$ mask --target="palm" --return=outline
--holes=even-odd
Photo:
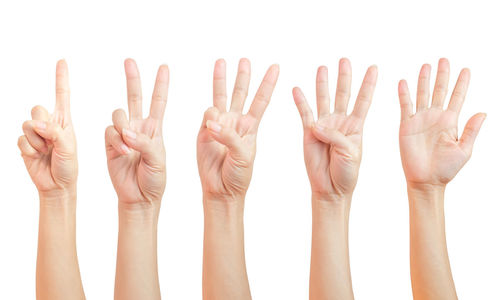
[[[402,122],[400,130],[400,144],[403,164],[408,182],[426,182],[447,183],[452,179],[467,161],[468,156],[459,145],[456,123],[457,116],[454,112],[446,111],[432,108],[425,111],[417,113],[415,116]]]
[[[202,126],[198,138],[197,151],[200,173],[204,180],[207,192],[215,194],[231,194],[245,191],[249,184],[252,172],[251,165],[255,157],[256,143],[256,122],[251,117],[234,112],[226,112],[218,115],[215,121],[225,127],[236,131],[240,136],[245,149],[244,158],[236,161],[230,154],[227,147],[215,140],[210,134],[208,128]]]
[[[360,163],[362,134],[361,130],[351,116],[347,116],[343,114],[329,114],[331,115],[319,119],[318,123],[326,127],[339,132],[345,136],[347,140],[353,147],[348,150],[323,142],[316,138],[311,128],[305,130],[304,137],[304,154],[307,168],[311,184],[313,191],[322,194],[330,194],[335,192],[350,193],[353,191],[357,181],[358,171]]]
[[[225,63],[222,59],[217,61],[214,72],[214,107],[209,108],[205,113],[204,120],[198,135],[197,146],[197,157],[200,176],[204,193],[209,195],[218,196],[240,197],[244,196],[250,183],[256,150],[256,138],[259,122],[266,108],[277,80],[278,72],[277,66],[273,66],[268,70],[247,115],[242,113],[250,78],[250,62],[243,58],[240,62],[230,111],[226,111],[226,102]]]
[[[466,68],[461,72],[449,102],[447,109],[443,109],[449,77],[449,62],[445,59],[440,59],[435,88],[433,93],[431,106],[429,108],[430,92],[430,65],[424,65],[420,71],[417,98],[417,110],[414,114],[409,93],[408,87],[405,81],[401,81],[399,87],[399,95],[401,106],[400,148],[403,167],[407,181],[413,184],[445,185],[454,178],[470,157],[474,140],[484,119],[484,114],[477,114],[469,120],[462,136],[459,139],[457,125],[458,117],[465,98],[470,76],[469,72]]]
[[[341,59],[339,66],[339,74],[334,112],[330,113],[330,101],[328,89],[328,76],[326,67],[319,67],[316,81],[317,93],[318,120],[314,121],[312,112],[302,92],[297,88],[293,90],[294,99],[302,119],[304,130],[304,154],[306,167],[310,181],[312,193],[319,196],[346,195],[352,194],[356,184],[361,160],[362,132],[363,126],[371,101],[376,82],[377,72],[376,67],[370,67],[366,74],[353,111],[350,115],[346,114],[349,99],[351,80],[351,67],[348,59]]]
[[[165,188],[166,181],[165,150],[162,135],[162,122],[167,98],[169,77],[168,67],[163,65],[159,68],[154,89],[149,116],[143,119],[142,114],[141,88],[139,74],[136,63],[128,58],[125,62],[125,69],[127,81],[129,120],[124,110],[118,109],[113,114],[113,126],[109,126],[106,130],[106,149],[109,173],[120,202],[124,204],[151,204],[160,202]]]
[[[111,146],[107,148],[108,168],[111,179],[120,200],[127,203],[134,202],[139,202],[148,200],[155,201],[160,199],[165,187],[166,175],[164,161],[158,161],[156,165],[148,165],[142,158],[141,152],[133,151],[130,154],[124,155]],[[165,151],[162,137],[151,128],[155,128],[155,121],[150,119],[145,120],[135,120],[130,123],[130,127],[133,131],[145,134],[150,137],[160,153],[161,158],[165,156]]]

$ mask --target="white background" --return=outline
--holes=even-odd
[[[458,294],[463,299],[499,299],[500,263],[498,173],[499,159],[500,100],[498,96],[500,57],[498,8],[490,1],[417,1],[240,1],[3,1],[0,5],[0,98],[1,105],[0,238],[0,299],[34,299],[38,216],[37,192],[26,171],[16,145],[23,121],[30,117],[30,107],[40,104],[53,109],[55,64],[58,58],[67,58],[70,70],[72,112],[78,143],[80,169],[79,176],[77,235],[79,261],[87,299],[111,299],[113,294],[117,233],[117,199],[107,173],[104,145],[104,128],[111,123],[111,112],[118,107],[126,108],[126,94],[123,60],[130,56],[137,60],[142,76],[144,95],[150,95],[157,66],[167,62],[172,72],[164,134],[166,144],[168,177],[159,222],[159,265],[162,294],[165,299],[200,299],[203,221],[201,191],[196,164],[195,141],[204,110],[211,105],[212,68],[216,58],[226,58],[228,66],[228,87],[232,87],[239,57],[248,57],[252,63],[251,96],[271,63],[280,63],[281,76],[260,128],[254,174],[246,201],[245,236],[248,274],[254,299],[307,299],[311,230],[310,191],[302,156],[302,126],[290,93],[293,86],[301,86],[313,106],[315,70],[321,63],[330,66],[331,91],[335,86],[338,59],[345,56],[351,59],[353,67],[353,96],[357,93],[364,72],[371,63],[379,65],[379,81],[365,128],[363,161],[351,211],[350,248],[354,291],[357,299],[411,299],[408,245],[408,205],[398,146],[399,106],[397,96],[397,80],[407,78],[414,95],[419,67],[424,63],[432,63],[434,76],[438,58],[450,58],[454,82],[461,67],[472,68],[472,81],[459,123],[460,132],[469,117],[476,112],[487,112],[488,116],[476,143],[472,159],[449,185],[446,197],[446,219],[449,253]]]

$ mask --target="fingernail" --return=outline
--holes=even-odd
[[[207,127],[211,130],[215,132],[220,132],[222,128],[219,124],[213,121],[208,121],[207,123]]]
[[[35,125],[38,129],[42,130],[46,129],[47,126],[45,122],[41,121],[37,121]]]
[[[131,151],[129,147],[128,147],[124,144],[121,145],[121,150],[122,150],[124,154],[128,154],[132,152]]]
[[[136,139],[137,135],[135,132],[128,129],[123,129],[123,134],[127,137],[131,139]]]

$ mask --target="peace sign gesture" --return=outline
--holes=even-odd
[[[32,120],[24,122],[23,127],[24,135],[19,138],[18,145],[20,149],[27,169],[33,181],[41,195],[46,193],[61,192],[75,192],[78,166],[77,162],[76,141],[71,121],[70,110],[70,97],[68,68],[64,59],[57,62],[56,73],[56,105],[53,113],[49,114],[47,110],[41,106],[36,106],[31,110]]]
[[[243,114],[243,109],[248,90],[250,79],[250,63],[248,59],[240,59],[237,76],[232,96],[229,112],[226,107],[227,98],[226,89],[226,62],[220,58],[215,65],[213,79],[213,107],[206,110],[197,141],[197,154],[198,166],[204,194],[210,196],[229,198],[233,199],[245,196],[251,179],[253,164],[256,152],[256,137],[260,121],[270,100],[279,75],[279,65],[272,65],[266,73],[247,114]]]
[[[167,99],[169,79],[169,71],[166,65],[160,66],[157,75],[151,103],[150,113],[147,118],[142,118],[142,94],[139,73],[136,62],[128,58],[125,62],[125,69],[127,84],[129,119],[124,110],[120,109],[114,111],[112,116],[113,124],[106,129],[105,139],[109,173],[121,205],[147,205],[151,203],[154,207],[158,207],[165,188],[166,180],[165,153],[162,134],[162,123]]]

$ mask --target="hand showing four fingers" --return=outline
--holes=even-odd
[[[76,182],[78,170],[76,147],[76,141],[71,120],[70,111],[70,102],[69,79],[67,64],[63,59],[57,62],[56,73],[56,104],[54,112],[51,114],[44,108],[40,106],[35,106],[32,110],[32,120],[24,122],[23,127],[24,135],[19,138],[18,145],[20,149],[27,169],[31,177],[41,196],[45,194],[50,195],[54,193],[74,193],[76,188]]]
[[[279,70],[278,65],[272,65],[268,70],[259,88],[247,114],[243,114],[244,103],[247,96],[250,79],[250,62],[246,59],[240,59],[237,76],[232,96],[231,106],[228,112],[226,108],[227,97],[226,92],[226,65],[224,60],[219,60],[215,63],[213,89],[213,106],[206,111],[198,136],[197,145],[197,154],[198,166],[204,194],[211,197],[232,199],[244,197],[250,183],[256,150],[256,137],[259,124],[270,99],[278,78]]]
[[[165,151],[162,134],[162,122],[167,99],[169,76],[169,70],[165,64],[159,67],[151,103],[150,113],[147,118],[142,118],[142,96],[139,72],[135,61],[128,58],[125,62],[125,70],[127,82],[129,116],[128,120],[124,110],[120,109],[113,112],[113,126],[107,127],[105,138],[109,173],[121,205],[142,207],[151,205],[158,208],[165,188],[166,180]]]
[[[486,116],[482,113],[477,114],[470,118],[466,125],[462,136],[458,138],[457,124],[460,111],[464,102],[470,78],[470,73],[469,69],[462,69],[446,110],[443,109],[447,93],[450,68],[448,60],[440,59],[431,105],[429,108],[430,90],[430,66],[426,64],[422,68],[418,80],[416,113],[413,113],[413,107],[409,94],[407,83],[403,79],[399,84],[399,95],[401,107],[400,147],[403,166],[409,187],[426,185],[433,186],[444,186],[455,176],[471,156],[474,141]]]
[[[349,60],[341,59],[339,63],[339,71],[335,101],[335,108],[333,113],[330,112],[330,99],[328,85],[328,75],[326,67],[319,67],[317,74],[316,85],[318,120],[314,120],[313,114],[300,88],[294,88],[293,93],[295,102],[301,116],[304,129],[304,152],[306,167],[310,181],[313,196],[323,199],[338,199],[338,197],[349,196],[353,193],[357,180],[361,158],[363,125],[370,106],[377,79],[377,69],[374,65],[368,69],[365,76],[352,113],[347,116],[347,109],[351,87],[351,68]]]

